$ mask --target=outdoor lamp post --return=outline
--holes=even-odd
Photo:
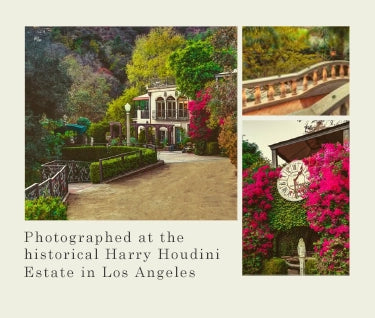
[[[130,114],[131,106],[128,102],[124,107],[126,112],[126,142],[127,146],[130,146]]]

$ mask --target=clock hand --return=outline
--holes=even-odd
[[[298,195],[297,188],[297,184],[296,179],[293,180],[294,184],[294,190],[295,196],[297,199]]]
[[[302,165],[301,168],[299,172],[298,171],[297,176],[293,179],[295,182],[302,173],[303,169]]]

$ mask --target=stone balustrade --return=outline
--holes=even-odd
[[[294,73],[243,81],[242,96],[243,111],[245,112],[247,108],[253,108],[259,106],[263,106],[270,105],[293,99],[300,97],[311,89],[328,82],[338,80],[349,79],[349,62],[344,60],[337,60],[335,61],[331,61],[321,62],[306,68],[298,72]]]

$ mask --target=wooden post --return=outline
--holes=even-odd
[[[272,150],[272,168],[276,168],[278,165],[278,161],[277,150],[273,149],[275,150]]]
[[[142,150],[139,150],[140,164],[141,166],[143,163],[143,155]]]
[[[99,159],[99,163],[100,177],[100,183],[102,183],[103,179],[103,172],[102,161],[103,160]]]

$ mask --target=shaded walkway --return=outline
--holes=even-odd
[[[190,154],[172,153],[159,154],[159,159],[170,162],[159,168],[131,177],[117,180],[109,184],[83,185],[71,185],[70,194],[68,200],[68,219],[73,220],[233,220],[237,218],[237,192],[235,169],[227,158],[217,157],[201,157]],[[169,155],[169,159],[162,158]]]

